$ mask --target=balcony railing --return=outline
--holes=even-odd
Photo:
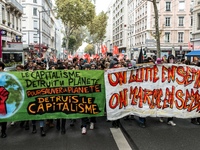
[[[16,7],[19,11],[23,13],[23,9],[22,5],[15,0],[6,0],[7,2],[7,4],[9,4],[14,7]]]

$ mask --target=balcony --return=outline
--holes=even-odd
[[[18,9],[19,12],[23,13],[23,9],[22,5],[15,0],[6,0],[7,4]]]

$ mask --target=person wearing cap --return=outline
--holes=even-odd
[[[6,138],[7,136],[6,132],[7,128],[7,122],[2,122],[0,123],[1,127],[1,138]],[[5,67],[5,64],[2,62],[0,62],[0,72],[3,72]]]
[[[112,68],[118,68],[119,61],[118,60],[115,56],[111,61],[110,64],[109,68],[111,69]]]

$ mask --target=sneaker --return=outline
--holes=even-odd
[[[37,125],[33,125],[32,133],[34,134],[37,133],[36,126]]]
[[[82,127],[82,134],[85,135],[86,133],[86,127]]]
[[[92,121],[90,124],[90,129],[93,130],[94,128],[94,123]]]
[[[177,125],[172,121],[170,121],[169,120],[168,125],[175,126]]]
[[[24,128],[24,122],[22,122],[24,121],[20,122],[20,128]]]
[[[15,124],[15,122],[11,122],[11,126],[14,126]]]
[[[25,126],[25,130],[29,130],[29,124],[26,124]]]
[[[145,128],[146,127],[145,123],[139,123],[139,125],[141,128]]]
[[[162,124],[164,121],[161,117],[159,120]]]
[[[66,129],[64,127],[63,129],[62,127],[61,132],[62,135],[66,133]]]
[[[115,128],[119,128],[119,120],[116,120],[112,121],[112,127]]]
[[[70,122],[70,126],[73,127],[74,125],[75,120],[73,119],[71,119]]]
[[[54,123],[49,123],[49,127],[52,128],[54,128]]]
[[[42,137],[46,136],[46,134],[43,127],[40,127],[40,133]]]
[[[1,136],[1,138],[6,138],[7,136],[7,134],[6,133],[2,133]]]
[[[59,132],[60,130],[60,126],[57,125],[56,128]]]
[[[191,123],[197,125],[199,125],[200,123],[198,121],[194,120],[192,120]]]

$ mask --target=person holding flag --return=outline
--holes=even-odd
[[[104,56],[107,52],[107,47],[104,45],[101,46],[101,51]]]
[[[115,45],[113,48],[113,55],[118,55],[119,54],[119,50],[117,46]]]

